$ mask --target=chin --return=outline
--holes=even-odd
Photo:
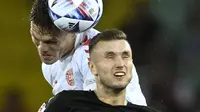
[[[44,63],[48,65],[54,64],[51,62],[42,62]]]
[[[113,85],[111,88],[115,89],[113,90],[118,90],[119,91],[124,90],[127,86],[127,84],[118,85],[120,84],[116,85]]]
[[[41,60],[42,62],[48,65],[50,65],[56,62],[56,60]]]

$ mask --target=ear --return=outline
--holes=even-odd
[[[96,76],[97,76],[97,72],[96,67],[92,61],[90,61],[89,60],[88,65],[90,69],[92,74]]]

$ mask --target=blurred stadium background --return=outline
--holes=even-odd
[[[124,30],[128,35],[133,51],[135,65],[140,78],[140,82],[142,90],[147,100],[148,105],[164,112],[200,112],[200,54],[199,50],[200,46],[200,0],[115,0],[104,0],[104,14],[96,28],[96,29],[100,30],[111,28],[118,28]],[[0,61],[0,112],[36,112],[42,103],[51,97],[51,88],[43,77],[41,70],[41,63],[39,59],[34,45],[32,44],[29,32],[29,14],[32,3],[32,0],[3,0],[0,5],[0,10],[1,14],[0,21],[1,42],[0,47],[1,56]]]

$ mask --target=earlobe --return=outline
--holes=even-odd
[[[90,69],[92,74],[96,76],[97,74],[95,65],[91,62],[88,62],[89,66]]]

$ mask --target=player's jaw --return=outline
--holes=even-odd
[[[117,71],[113,73],[110,73],[110,76],[106,78],[106,77],[99,79],[101,80],[100,82],[106,87],[110,88],[114,90],[121,90],[125,89],[128,84],[129,83],[131,78],[129,78],[131,77],[127,75],[126,72],[122,71]]]
[[[55,55],[48,53],[39,53],[39,54],[41,61],[45,63],[46,64],[52,64],[56,62],[58,60],[56,55]]]

